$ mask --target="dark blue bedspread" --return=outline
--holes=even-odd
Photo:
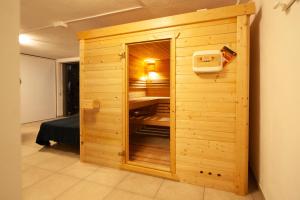
[[[55,141],[59,143],[61,143],[79,146],[80,137],[79,120],[79,115],[73,115],[73,116],[61,119],[45,122],[41,124],[39,132],[36,139],[36,143],[40,144],[41,145],[50,145],[49,140]]]

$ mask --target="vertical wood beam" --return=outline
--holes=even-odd
[[[80,159],[81,161],[85,161],[85,150],[84,137],[85,133],[84,128],[84,110],[82,106],[83,95],[84,87],[84,56],[85,46],[85,42],[84,40],[80,40],[80,75],[79,73],[80,80],[79,78],[80,85],[79,89],[80,105]]]
[[[171,173],[174,177],[176,174],[176,41],[177,37],[175,35],[170,41],[170,159],[171,163],[170,164]]]
[[[248,130],[249,122],[248,124],[249,116],[249,53],[249,15],[237,16],[237,61],[236,84],[236,96],[237,100],[236,105],[236,159],[236,165],[237,169],[236,174],[236,193],[241,195],[245,195],[248,191],[248,145],[249,139]]]

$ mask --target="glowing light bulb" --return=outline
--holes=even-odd
[[[156,80],[160,78],[159,74],[155,72],[149,72],[148,74],[148,78],[151,80]]]
[[[152,58],[148,58],[144,60],[145,63],[150,64],[155,64],[156,60],[157,59]]]
[[[19,36],[19,43],[23,45],[28,45],[32,43],[32,39],[26,35],[22,34],[20,35]]]
[[[139,80],[143,81],[147,81],[147,76],[143,76],[139,78],[141,79]]]

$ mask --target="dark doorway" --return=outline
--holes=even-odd
[[[75,63],[67,63],[63,64],[63,85],[64,97],[63,99],[64,116],[68,116],[73,115],[79,113],[79,63],[77,62]]]

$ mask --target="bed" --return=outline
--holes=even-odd
[[[36,143],[42,145],[50,145],[50,140],[55,141],[59,143],[67,144],[80,147],[79,146],[80,137],[79,120],[79,116],[78,114],[66,118],[50,121],[42,123],[36,139]]]

